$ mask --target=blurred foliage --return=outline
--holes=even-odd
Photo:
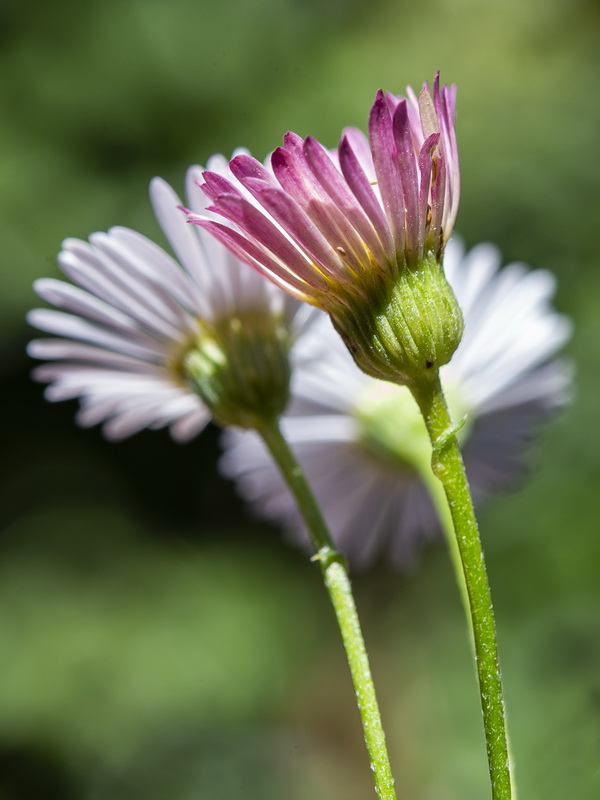
[[[532,800],[591,799],[600,795],[600,542],[596,501],[600,474],[600,441],[596,419],[600,362],[600,296],[597,228],[600,217],[600,168],[594,155],[600,136],[600,5],[593,0],[451,1],[270,0],[205,2],[125,0],[3,2],[0,7],[0,189],[3,470],[0,493],[0,800],[128,800],[229,798],[362,800],[373,795],[347,668],[318,574],[302,555],[283,547],[279,533],[245,519],[230,487],[216,475],[217,433],[212,428],[187,447],[174,446],[165,433],[145,433],[119,445],[108,445],[97,431],[77,431],[72,421],[75,403],[49,406],[27,376],[25,311],[34,303],[31,280],[59,273],[53,261],[63,239],[122,223],[159,237],[146,195],[147,180],[159,173],[180,188],[186,166],[244,143],[262,159],[289,127],[334,145],[344,124],[364,125],[376,88],[400,92],[442,70],[442,80],[459,84],[458,128],[464,193],[457,227],[469,244],[494,240],[507,257],[553,269],[560,285],[556,305],[576,321],[570,353],[579,367],[574,409],[547,431],[532,455],[530,480],[488,508],[482,524],[498,616],[507,696],[521,795]],[[461,611],[443,548],[431,548],[411,575],[393,575],[385,566],[354,578],[387,725],[399,796],[417,800],[471,800],[488,796],[478,702]]]

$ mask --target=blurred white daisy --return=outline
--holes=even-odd
[[[356,564],[366,565],[385,552],[398,567],[409,564],[423,542],[439,534],[440,528],[426,488],[419,478],[417,466],[429,462],[430,447],[422,418],[408,389],[371,378],[357,368],[326,317],[317,318],[295,345],[304,353],[303,363],[294,371],[290,411],[283,421],[283,429],[307,475],[338,547]],[[443,267],[465,316],[465,334],[451,362],[440,370],[453,418],[469,417],[460,434],[465,463],[476,501],[511,484],[523,470],[528,442],[540,423],[566,402],[569,393],[570,365],[553,357],[570,335],[570,323],[550,306],[556,285],[551,273],[514,263],[502,269],[499,250],[483,243],[466,254],[455,239],[447,244]],[[239,490],[256,514],[282,524],[296,537],[309,544],[294,504],[256,435],[232,429],[224,433],[225,452],[220,463],[223,472],[236,481]]]
[[[186,379],[182,366],[187,353],[193,350],[206,326],[219,326],[221,320],[242,329],[245,315],[279,320],[292,339],[312,311],[289,297],[247,267],[204,230],[187,222],[177,195],[166,182],[157,177],[150,183],[150,196],[154,212],[178,260],[140,233],[120,226],[89,236],[89,242],[67,238],[57,262],[72,283],[46,278],[33,284],[38,295],[58,309],[34,309],[27,318],[33,326],[62,338],[34,339],[27,350],[31,356],[51,362],[34,369],[35,380],[49,383],[44,396],[51,401],[80,398],[77,422],[85,427],[104,422],[103,431],[109,439],[122,439],[144,428],[169,427],[174,440],[187,441],[201,431],[212,415]],[[186,174],[187,203],[192,211],[206,215],[207,200],[196,184],[201,178],[202,168],[194,165]],[[216,155],[209,160],[207,168],[228,175],[227,160]]]

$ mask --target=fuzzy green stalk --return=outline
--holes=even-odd
[[[422,413],[432,444],[432,471],[442,484],[452,519],[466,587],[474,644],[476,665],[479,682],[493,800],[511,800],[511,782],[509,756],[502,687],[498,657],[496,628],[487,573],[470,491],[456,436],[457,426],[452,426],[438,374],[434,373],[430,379],[414,383],[410,387]]]
[[[433,473],[429,463],[425,468],[417,464],[422,481],[426,486],[437,513],[438,519],[443,530],[464,609],[467,615],[467,620],[469,627],[471,645],[475,654],[473,624],[470,609],[470,602],[458,542],[454,530],[454,526],[450,509],[443,486]],[[513,773],[511,773],[512,800],[517,800],[517,790]],[[510,735],[508,729],[506,732],[509,758],[512,764],[512,752]]]
[[[365,645],[347,571],[344,557],[336,550],[319,508],[302,470],[281,432],[278,421],[263,424],[257,429],[276,463],[297,504],[309,532],[315,552],[313,559],[319,562],[327,591],[330,597],[341,633],[354,686],[363,727],[364,736],[374,776],[375,787],[379,800],[397,800],[379,709]]]
[[[464,609],[466,613],[471,635],[473,639],[473,627],[470,609],[470,601],[466,583],[461,554],[448,501],[445,492],[444,487],[433,472],[430,462],[424,465],[416,464],[421,479],[427,488],[430,498],[435,508],[438,519],[443,531]]]

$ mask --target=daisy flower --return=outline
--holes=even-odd
[[[322,508],[336,545],[357,564],[367,564],[385,551],[397,566],[409,565],[420,545],[440,532],[434,509],[419,475],[429,464],[431,451],[425,426],[409,389],[372,378],[358,370],[324,315],[308,327],[296,346],[304,352],[303,363],[294,374],[290,412],[282,421],[283,429],[307,475]],[[554,279],[549,272],[514,264],[501,269],[498,249],[483,243],[466,255],[458,241],[452,240],[445,251],[445,271],[465,315],[465,336],[451,362],[441,370],[453,419],[468,413],[468,421],[460,432],[465,463],[476,501],[511,484],[522,471],[530,435],[568,398],[570,369],[554,356],[569,336],[570,322],[553,310]],[[283,524],[297,539],[306,540],[296,509],[260,442],[251,434],[231,430],[224,434],[225,452],[220,465],[224,473],[235,480],[239,491],[258,515]]]
[[[77,422],[86,427],[101,423],[108,439],[122,439],[144,428],[168,427],[175,441],[188,441],[202,430],[212,415],[227,424],[228,409],[223,407],[223,393],[237,393],[232,402],[243,408],[262,404],[265,413],[280,413],[288,399],[288,346],[307,317],[306,309],[252,272],[207,232],[188,224],[178,196],[166,182],[156,177],[149,186],[154,213],[178,260],[140,233],[120,226],[89,236],[89,241],[66,239],[57,263],[72,283],[44,277],[34,284],[37,294],[57,309],[35,309],[27,315],[31,325],[61,338],[34,339],[27,350],[33,357],[51,362],[35,368],[34,379],[49,384],[44,395],[52,401],[80,398]],[[185,176],[189,207],[197,213],[207,213],[202,192],[196,187],[203,168],[194,165]],[[229,174],[226,158],[214,155],[206,166],[217,174]],[[245,417],[235,423],[253,422]]]
[[[462,316],[441,269],[442,251],[453,228],[458,209],[459,193],[458,153],[454,128],[455,87],[440,86],[438,73],[431,94],[426,83],[418,97],[409,87],[405,98],[378,92],[370,112],[368,140],[358,129],[345,130],[337,152],[331,153],[316,140],[288,133],[271,157],[272,173],[249,155],[237,155],[230,164],[234,182],[207,170],[202,187],[213,204],[209,207],[226,222],[191,215],[190,220],[210,231],[242,260],[289,294],[325,310],[361,368],[376,377],[409,384],[449,361],[462,335]]]

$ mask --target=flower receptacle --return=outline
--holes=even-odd
[[[222,426],[232,425],[248,429],[257,429],[277,418],[285,411],[289,397],[290,367],[288,356],[289,350],[289,334],[284,322],[269,314],[247,311],[210,324],[202,322],[199,336],[181,360],[180,368],[186,382],[201,398],[210,410],[215,420]]]
[[[400,384],[417,385],[437,376],[439,368],[449,362],[461,341],[464,326],[462,313],[452,289],[446,279],[441,263],[432,254],[416,266],[400,269],[394,279],[371,288],[368,299],[341,305],[331,312],[332,321],[358,366],[370,376]]]

